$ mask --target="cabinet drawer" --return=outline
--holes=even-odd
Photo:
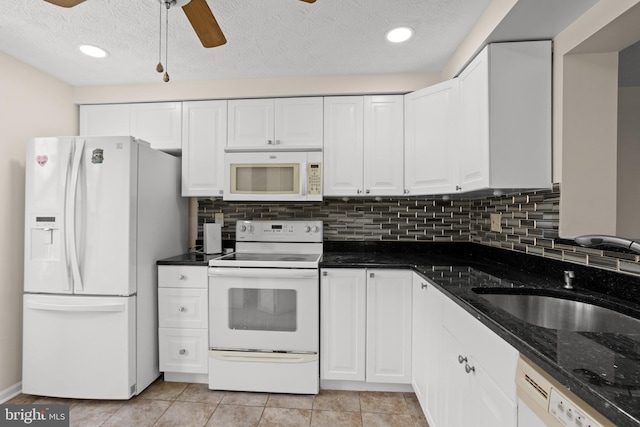
[[[159,323],[159,327],[172,327],[202,329],[207,329],[208,325],[208,293],[207,289],[188,289],[160,288],[158,297]]]
[[[201,288],[205,290],[208,286],[207,266],[158,266],[158,285],[160,288],[167,287]]]
[[[206,374],[208,371],[207,356],[208,352],[208,330],[192,329],[159,328],[159,363],[160,371],[167,372],[200,373]]]
[[[481,365],[488,375],[493,380],[509,399],[516,401],[515,378],[515,371],[519,353],[509,344],[454,302],[446,299],[444,306],[443,317],[443,325],[458,341],[464,345],[464,356],[471,358],[476,362]]]

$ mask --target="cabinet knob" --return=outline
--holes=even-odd
[[[459,191],[462,190],[462,187],[461,187],[457,185],[456,185],[455,189],[457,190],[455,191]]]
[[[468,361],[467,357],[461,356],[463,355],[458,355],[458,361],[460,364],[464,363]]]
[[[365,193],[368,194],[370,194],[370,189],[366,189]]]
[[[403,193],[405,194],[409,194],[409,190],[408,189],[404,189]]]
[[[178,308],[178,311],[181,312],[185,312],[186,310],[186,308],[181,306],[181,307]]]
[[[369,275],[370,278],[374,278],[375,277],[375,273],[371,272]]]
[[[472,372],[476,373],[475,372],[475,367],[473,366],[468,365],[470,364],[465,364],[465,370],[467,374],[468,374]]]
[[[273,145],[273,141],[271,140],[267,140],[267,144],[269,145]]]
[[[178,280],[185,280],[186,278],[187,277],[181,274],[179,275],[178,276]]]
[[[324,271],[323,270],[322,274],[325,278],[326,277],[328,276],[328,272]]]
[[[362,190],[358,189],[357,192],[357,194],[361,194],[362,192]]]
[[[180,349],[179,352],[180,355],[185,355],[187,353],[186,349]]]
[[[425,283],[421,283],[421,289],[428,289],[428,285]]]

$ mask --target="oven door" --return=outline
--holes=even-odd
[[[319,278],[317,269],[238,268],[209,268],[209,322],[210,346],[214,349],[303,352],[317,353],[319,345]]]

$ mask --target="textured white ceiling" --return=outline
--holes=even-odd
[[[228,41],[224,46],[207,49],[202,47],[181,8],[171,8],[170,17],[168,69],[173,81],[350,74],[422,72],[440,71],[490,2],[490,0],[318,0],[313,4],[292,0],[207,0]],[[73,85],[140,83],[158,83],[162,76],[155,71],[159,53],[160,6],[157,0],[88,0],[70,10],[54,6],[42,0],[0,0],[0,50]],[[384,37],[387,30],[399,25],[411,26],[415,31],[415,37],[407,43],[399,45],[387,42]],[[77,50],[82,43],[101,46],[111,54],[105,59],[90,59]]]

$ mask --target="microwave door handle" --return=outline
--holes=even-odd
[[[305,163],[301,163],[300,180],[301,181],[300,186],[301,184],[300,192],[301,196],[307,196],[307,187],[308,183],[307,182],[308,178],[307,171],[308,167],[308,163],[304,162]]]

